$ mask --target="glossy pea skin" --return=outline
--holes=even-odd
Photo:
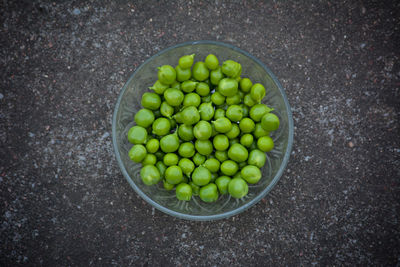
[[[212,85],[218,85],[220,81],[224,78],[225,78],[225,76],[222,71],[222,69],[223,68],[219,67],[216,69],[211,71],[210,74],[210,81]]]
[[[272,113],[268,113],[264,115],[261,120],[261,126],[262,126],[264,130],[268,131],[268,132],[277,130],[279,128],[280,122],[278,116]]]
[[[185,95],[183,102],[183,106],[186,107],[191,106],[198,107],[200,105],[201,101],[201,97],[196,93],[189,93]]]
[[[168,153],[164,155],[163,162],[166,166],[170,166],[177,165],[179,161],[179,157],[174,153]]]
[[[221,172],[225,175],[229,176],[233,176],[238,171],[239,167],[237,163],[235,161],[231,160],[226,160],[221,164],[220,168]]]
[[[180,57],[179,61],[178,65],[179,63],[180,68],[185,69],[191,68],[192,64],[193,66],[194,58],[195,54],[190,54],[192,55],[185,55],[181,57]]]
[[[247,133],[242,136],[241,135],[240,142],[243,146],[244,146],[248,148],[250,147],[254,140],[254,138],[252,134]]]
[[[155,93],[146,92],[142,95],[141,104],[144,108],[152,110],[158,110],[161,104],[161,99],[159,95]]]
[[[165,100],[169,105],[174,107],[178,106],[183,102],[184,96],[183,92],[181,90],[174,88],[167,88],[169,89],[165,90],[164,95]]]
[[[189,184],[185,183],[180,183],[176,188],[176,196],[178,200],[186,201],[190,201],[192,196],[192,188]]]
[[[268,136],[262,136],[264,137],[260,137],[257,141],[257,145],[258,149],[264,152],[267,152],[271,151],[274,147],[274,143],[272,138]]]
[[[167,88],[168,90],[169,86],[164,84],[162,84],[158,79],[153,85],[152,87],[149,87],[149,89],[154,91],[156,93],[160,95],[162,95]]]
[[[241,67],[239,63],[232,60],[227,60],[223,62],[222,67],[222,72],[227,76],[232,78],[237,76],[240,75],[241,69]]]
[[[255,184],[261,179],[262,175],[260,170],[258,167],[251,165],[246,165],[241,171],[241,175],[244,180],[248,183],[251,184]]]
[[[134,120],[138,126],[141,126],[145,128],[149,127],[153,122],[155,119],[155,117],[153,113],[150,109],[142,108],[135,114],[134,119]]]
[[[220,163],[217,159],[213,158],[210,158],[206,160],[203,165],[205,167],[212,173],[214,173],[218,172],[220,167]]]
[[[201,187],[195,184],[191,181],[190,180],[189,184],[192,188],[192,193],[194,196],[198,196],[199,194],[200,188]]]
[[[190,141],[194,139],[193,128],[193,126],[191,125],[187,125],[183,124],[179,126],[178,131],[178,136],[184,141]]]
[[[243,116],[243,112],[242,108],[238,105],[232,105],[228,107],[226,111],[226,116],[230,121],[237,122],[241,120]]]
[[[194,78],[198,81],[205,81],[209,76],[209,71],[205,63],[200,61],[195,63],[192,70],[192,74],[193,78]]]
[[[218,68],[219,66],[219,61],[217,57],[213,54],[210,54],[206,57],[205,62],[205,63],[208,69],[210,70],[214,70]]]
[[[207,185],[210,182],[211,178],[211,172],[206,168],[202,166],[198,166],[200,167],[195,168],[191,176],[192,180],[196,185],[201,186]]]
[[[168,85],[172,84],[175,82],[176,78],[176,72],[174,68],[172,66],[168,65],[164,65],[158,68],[158,80],[162,83]]]
[[[129,129],[127,139],[128,137],[128,141],[133,144],[144,144],[146,143],[147,135],[147,130],[144,128],[140,126],[134,126]]]
[[[147,142],[146,146],[146,150],[150,153],[156,153],[158,151],[159,147],[159,140],[154,138],[152,139],[151,139]]]
[[[183,174],[181,168],[178,166],[170,166],[166,169],[165,174],[165,178],[168,183],[173,184],[175,185],[180,183],[183,182]]]
[[[239,85],[240,83],[240,87],[241,91],[242,91],[246,93],[250,92],[251,88],[253,85],[250,79],[248,78],[243,78],[242,80],[241,78]]]
[[[146,149],[143,145],[139,144],[138,144],[136,145],[135,145],[130,149],[129,154],[128,153],[130,159],[135,162],[138,163],[142,162],[145,157],[146,157],[147,153]]]
[[[261,123],[256,123],[255,128],[253,131],[253,134],[256,139],[258,139],[263,136],[269,136],[269,132],[265,130],[264,129],[261,125]]]
[[[228,132],[224,134],[230,139],[234,139],[240,135],[240,129],[238,125],[239,124],[233,123],[232,126],[231,130]]]
[[[255,126],[255,125],[254,121],[249,118],[244,118],[240,121],[239,126],[240,130],[244,133],[250,133],[254,130]]]
[[[171,118],[174,113],[174,108],[167,103],[166,101],[163,101],[160,107],[160,112],[164,117]]]
[[[250,94],[246,94],[243,99],[243,103],[247,106],[250,107],[254,106],[256,103],[257,105],[256,101],[254,101]]]
[[[206,121],[202,120],[201,120],[194,126],[193,131],[194,136],[199,140],[207,140],[211,137],[212,133],[212,128],[210,123]]]
[[[152,133],[157,135],[159,136],[163,136],[169,133],[171,128],[171,124],[169,120],[165,118],[162,117],[155,120],[152,125]]]
[[[200,104],[198,111],[199,110],[201,120],[208,121],[212,119],[214,115],[215,111],[211,103],[201,103],[203,104]]]
[[[201,200],[208,203],[213,202],[215,202],[218,198],[218,190],[217,186],[213,183],[210,183],[200,188],[199,195]]]
[[[233,160],[239,163],[242,162],[246,161],[248,157],[248,152],[246,148],[242,145],[240,143],[236,143],[232,145],[231,146],[228,151],[228,157]]]
[[[161,176],[159,170],[153,165],[145,165],[147,166],[143,166],[140,172],[140,175],[142,180],[144,184],[148,185],[152,185],[157,183],[161,180]]]
[[[155,165],[159,171],[161,175],[161,177],[164,177],[165,173],[165,171],[167,168],[167,166],[161,161],[157,161],[156,165]]]
[[[206,156],[211,154],[213,151],[213,146],[210,140],[196,140],[195,143],[195,147],[198,152],[199,153]]]
[[[200,154],[201,153],[196,152],[194,156],[193,155],[192,160],[196,166],[199,166],[205,162],[206,158],[205,156]]]
[[[186,125],[192,125],[197,123],[200,119],[200,115],[198,109],[194,106],[191,106],[187,107],[181,112],[182,116],[183,123]]]
[[[228,132],[232,129],[232,125],[231,121],[227,118],[225,117],[221,117],[214,121],[213,122],[214,125],[217,132],[223,133],[227,133]]]
[[[242,98],[238,92],[237,94],[236,94],[232,96],[226,97],[225,101],[228,106],[233,105],[240,104],[242,102]]]
[[[207,96],[210,92],[210,88],[208,84],[204,82],[201,82],[197,84],[196,89],[196,93],[201,96]]]
[[[190,175],[193,171],[195,167],[195,165],[192,160],[191,160],[187,158],[183,158],[179,161],[178,165],[182,170],[185,175]]]
[[[230,97],[236,95],[238,91],[238,83],[235,79],[229,78],[224,78],[219,82],[218,87],[218,92],[224,96],[226,97]]]
[[[274,109],[268,107],[267,105],[263,104],[257,104],[253,106],[252,106],[249,113],[251,119],[256,122],[260,122],[263,116],[267,113],[268,113]]]
[[[198,82],[193,81],[191,80],[187,80],[189,81],[184,81],[181,85],[181,90],[186,93],[189,93],[194,91],[195,90],[198,83]]]
[[[227,160],[228,159],[228,155],[226,150],[222,151],[217,151],[215,152],[215,156],[221,163]]]
[[[214,120],[216,120],[220,118],[225,117],[225,110],[219,108],[215,110],[214,115]]]
[[[190,142],[186,142],[181,144],[178,150],[179,155],[182,157],[189,158],[193,156],[194,156],[195,152],[195,148],[193,144]]]
[[[171,153],[176,151],[179,147],[179,139],[176,133],[172,134],[170,134],[165,136],[161,138],[160,143],[161,150],[166,153]]]
[[[247,195],[248,191],[248,186],[246,182],[246,181],[241,178],[233,178],[228,185],[228,191],[231,196],[235,198],[239,199]]]
[[[164,189],[166,189],[168,191],[172,190],[175,186],[175,185],[169,183],[165,180],[163,180],[163,185]]]
[[[261,101],[264,97],[266,93],[265,87],[261,84],[260,83],[256,83],[251,87],[250,94],[251,98],[257,103],[260,103]]]
[[[227,149],[228,149],[229,145],[229,140],[227,136],[222,134],[217,134],[213,139],[213,144],[214,148],[218,151],[223,151]]]
[[[189,80],[191,77],[191,70],[190,68],[184,69],[182,69],[179,65],[175,67],[176,75],[176,77],[177,81],[181,82]]]
[[[258,149],[253,149],[249,154],[248,161],[246,162],[250,165],[253,165],[259,168],[261,168],[265,165],[266,159],[266,157],[265,152],[262,151]]]
[[[215,91],[217,92],[214,92],[211,96],[211,100],[213,104],[217,106],[222,105],[225,101],[225,96],[224,96],[219,92]]]
[[[155,165],[157,161],[157,159],[155,155],[153,154],[149,154],[148,152],[145,157],[142,162],[141,162],[143,166],[148,165]]]
[[[228,186],[231,180],[232,179],[228,176],[220,176],[215,180],[215,184],[216,184],[218,189],[220,193],[221,194],[223,195],[228,193]]]

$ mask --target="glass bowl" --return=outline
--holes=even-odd
[[[262,62],[243,50],[228,44],[212,41],[195,41],[180,44],[170,47],[158,53],[147,60],[136,70],[124,86],[117,101],[112,123],[113,144],[117,160],[123,174],[133,189],[146,201],[159,210],[175,217],[192,220],[214,220],[229,217],[244,211],[262,199],[274,186],[280,178],[289,160],[293,139],[293,123],[291,111],[285,92],[277,78]],[[276,146],[272,151],[267,153],[267,163],[262,169],[262,179],[255,185],[249,185],[249,194],[241,199],[236,199],[226,195],[221,195],[215,203],[205,203],[195,196],[188,202],[177,200],[174,191],[166,191],[160,182],[158,185],[148,186],[141,181],[140,174],[141,165],[131,161],[128,156],[128,152],[132,145],[127,141],[127,132],[134,124],[134,115],[141,107],[141,96],[157,79],[157,67],[167,64],[177,65],[179,57],[189,54],[196,54],[195,60],[203,60],[210,53],[216,54],[221,65],[223,61],[230,59],[241,63],[243,72],[241,76],[250,78],[253,82],[262,83],[266,89],[266,96],[262,102],[274,108],[274,112],[280,119],[280,128],[271,134]]]

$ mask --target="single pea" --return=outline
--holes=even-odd
[[[215,151],[215,156],[221,163],[227,160],[228,158],[228,154],[226,150],[224,151]]]
[[[181,183],[183,180],[183,174],[181,168],[178,166],[170,166],[166,169],[165,174],[165,178],[168,183],[176,185],[177,184]]]
[[[263,136],[258,139],[257,144],[258,149],[259,149],[264,152],[268,152],[272,150],[274,147],[274,143],[272,138],[268,136]]]
[[[267,105],[263,104],[257,104],[253,106],[252,106],[250,110],[250,118],[251,118],[256,122],[260,122],[263,116],[267,113],[268,113],[273,110],[273,108],[269,108]]]
[[[155,120],[152,125],[152,133],[157,135],[159,136],[163,136],[169,133],[171,129],[171,124],[169,120],[166,118],[162,117]]]
[[[196,87],[196,93],[201,96],[207,96],[210,92],[210,88],[208,84],[204,82],[199,82]]]
[[[239,136],[240,132],[240,128],[239,127],[236,123],[232,123],[232,129],[228,132],[224,134],[230,139],[234,139]]]
[[[178,106],[183,102],[184,96],[184,95],[182,91],[175,88],[169,88],[165,90],[164,95],[165,101],[171,106],[176,107],[174,106]]]
[[[154,153],[157,159],[157,160],[162,161],[165,154],[166,153],[161,150],[159,150],[155,153]]]
[[[207,103],[203,103],[200,105],[198,110],[199,110],[201,120],[208,121],[212,119],[214,115],[215,110],[214,109],[211,103],[211,102]]]
[[[181,83],[177,81],[174,82],[174,83],[169,86],[169,88],[174,88],[180,90],[181,90]]]
[[[181,124],[185,122],[184,121],[183,117],[182,112],[177,112],[176,114],[171,117],[176,121],[176,122]]]
[[[265,87],[261,84],[259,83],[255,83],[251,88],[250,95],[252,98],[256,103],[260,103],[261,101],[264,97],[266,93]]]
[[[158,80],[162,83],[168,85],[169,85],[175,82],[176,78],[176,72],[174,68],[172,66],[168,65],[164,65],[158,68]]]
[[[200,105],[201,101],[201,97],[196,93],[189,93],[187,94],[186,94],[183,101],[183,105],[184,107],[193,106],[198,107]]]
[[[212,103],[213,103],[218,106],[218,105],[222,105],[225,101],[225,95],[224,97],[221,93],[217,92],[215,92],[211,95],[211,99]]]
[[[202,166],[198,166],[200,167],[195,168],[193,172],[191,177],[193,182],[197,185],[199,186],[203,186],[209,183],[211,179],[211,172],[206,168]]]
[[[178,131],[178,136],[184,141],[190,141],[194,139],[193,128],[193,126],[191,125],[187,125],[183,124],[179,126]]]
[[[199,82],[191,81],[193,80],[189,80],[182,82],[181,86],[181,90],[186,93],[189,93],[194,91],[195,90],[198,83]]]
[[[223,151],[227,149],[228,149],[229,145],[229,140],[227,136],[222,134],[217,134],[213,139],[213,144],[215,149],[219,151]]]
[[[146,148],[149,153],[154,153],[158,151],[159,147],[159,140],[154,138],[153,138],[149,140],[146,145]]]
[[[176,132],[174,134],[170,134],[165,136],[161,138],[160,143],[161,150],[167,153],[175,152],[179,147],[179,139]]]
[[[246,94],[243,99],[243,102],[246,106],[251,107],[255,105],[256,104],[257,104],[252,98],[250,94]]]
[[[205,162],[206,158],[205,156],[200,154],[200,153],[197,152],[192,158],[193,161],[196,166],[199,166]]]
[[[220,118],[225,117],[225,110],[221,109],[216,109],[214,113],[214,120],[216,120]]]
[[[144,158],[145,158],[147,153],[146,149],[143,145],[139,144],[135,145],[130,149],[128,154],[130,159],[135,162],[138,163],[142,162]]]
[[[219,66],[219,61],[217,57],[213,54],[210,54],[206,57],[205,62],[205,63],[208,69],[213,70],[217,69]]]
[[[192,188],[192,193],[194,196],[198,196],[199,195],[200,187],[191,181],[190,180],[189,184]]]
[[[183,157],[188,158],[192,157],[195,153],[195,149],[194,145],[190,142],[186,142],[181,144],[178,150],[179,155]]]
[[[231,178],[227,176],[220,176],[215,180],[215,184],[216,184],[220,193],[221,194],[223,195],[228,193],[228,186],[231,180]]]
[[[140,126],[134,126],[129,129],[127,137],[128,137],[128,141],[133,144],[145,144],[147,139],[147,130],[144,128]]]
[[[246,162],[250,165],[253,165],[259,167],[257,168],[261,168],[265,165],[266,159],[266,154],[260,150],[258,149],[253,149],[249,154],[248,161]]]
[[[208,71],[206,64],[203,62],[199,61],[194,64],[192,72],[192,76],[198,81],[205,81],[209,76],[209,69]]]
[[[202,120],[201,120],[194,126],[193,131],[194,136],[199,140],[208,140],[211,136],[212,132],[212,128],[210,123],[206,121]]]
[[[228,106],[232,105],[236,105],[241,103],[242,102],[242,98],[239,93],[238,93],[233,96],[226,97],[225,101]]]
[[[232,60],[228,60],[222,63],[222,72],[227,76],[232,78],[235,77],[239,76],[241,71],[241,66],[239,63]]]
[[[179,161],[179,157],[174,153],[168,153],[164,155],[163,162],[166,166],[170,166],[177,165]]]
[[[209,203],[217,201],[218,197],[218,191],[217,187],[214,183],[210,183],[200,188],[199,195],[200,199],[205,202]]]
[[[155,165],[159,171],[162,177],[164,177],[165,173],[165,171],[167,168],[167,166],[161,161],[157,161],[157,163]]]
[[[138,126],[141,126],[145,128],[149,127],[153,122],[155,119],[155,117],[153,113],[150,109],[142,108],[135,114],[134,119],[134,120]]]
[[[240,121],[239,126],[240,130],[244,133],[250,133],[254,130],[255,126],[255,125],[254,121],[249,118],[244,118]]]
[[[228,157],[233,160],[240,163],[246,161],[248,157],[248,152],[246,148],[242,145],[238,143],[235,143],[229,148],[228,153]]]
[[[195,54],[191,54],[193,55],[185,55],[179,58],[179,66],[183,69],[187,69],[191,67],[193,65]]]
[[[255,128],[253,132],[254,137],[257,139],[258,139],[263,136],[269,136],[269,132],[265,130],[264,129],[261,124],[262,123],[256,123]]]
[[[169,86],[161,83],[158,79],[153,85],[152,87],[149,87],[149,89],[154,91],[156,93],[160,95],[162,95],[167,88],[169,88]]]
[[[244,134],[240,139],[240,143],[244,146],[248,148],[250,147],[254,140],[254,138],[252,134],[246,133],[248,134]]]
[[[213,145],[211,141],[209,140],[196,140],[195,143],[195,147],[198,152],[199,153],[206,156],[211,154],[213,151]]]
[[[243,118],[246,117],[250,116],[249,115],[249,107],[246,105],[242,103],[242,104],[239,105],[242,107],[243,113]]]
[[[182,69],[179,65],[175,67],[176,75],[176,77],[177,81],[181,82],[189,80],[191,77],[191,70],[190,68],[184,69]]]
[[[176,188],[176,196],[178,200],[185,201],[190,201],[192,196],[192,188],[189,184],[185,183],[180,183]]]
[[[225,161],[221,163],[220,169],[223,174],[229,176],[233,176],[238,171],[239,167],[237,163],[235,161],[231,160],[225,160]]]
[[[231,196],[235,198],[239,199],[247,195],[248,193],[248,186],[246,182],[246,181],[241,178],[235,178],[231,180],[228,185],[228,191]]]
[[[198,109],[194,106],[190,106],[185,108],[184,109],[182,112],[182,119],[184,124],[187,125],[192,125],[199,122],[200,120],[200,115]]]
[[[171,106],[165,101],[163,101],[160,107],[160,112],[164,117],[171,118],[171,117],[174,113],[174,108]]]
[[[207,103],[211,102],[211,94],[208,95],[203,97],[202,96],[202,101],[203,103]]]
[[[222,71],[222,70],[221,66],[210,72],[210,80],[211,84],[216,85],[220,84],[219,83],[225,76]]]
[[[261,124],[264,130],[268,131],[268,132],[277,130],[279,128],[280,122],[278,116],[272,113],[267,113],[262,117]]]
[[[220,163],[217,159],[213,158],[210,158],[206,160],[203,165],[205,167],[212,173],[214,173],[218,172],[220,167]]]
[[[145,165],[147,166],[143,166],[140,172],[140,175],[142,180],[144,184],[148,185],[152,185],[157,183],[161,180],[161,176],[159,170],[153,165]]]
[[[157,159],[155,155],[153,154],[149,154],[148,152],[145,157],[142,162],[141,162],[143,166],[148,165],[155,165],[157,161]]]
[[[218,92],[224,96],[228,97],[230,96],[234,96],[238,91],[238,83],[235,79],[229,78],[224,78],[219,82],[218,87]]]
[[[241,171],[241,175],[244,180],[248,183],[251,184],[255,184],[261,179],[262,175],[261,171],[258,167],[251,165],[246,165]]]
[[[250,79],[248,78],[243,78],[242,80],[241,78],[239,85],[240,83],[240,87],[241,91],[245,92],[246,93],[250,92],[252,85],[253,85]]]
[[[183,158],[179,161],[178,165],[182,170],[184,174],[189,176],[193,171],[195,167],[194,162],[187,158]]]
[[[225,133],[229,132],[232,128],[232,124],[230,120],[225,117],[222,117],[212,122],[214,124],[216,131],[221,133]]]
[[[226,111],[226,116],[230,121],[237,122],[241,120],[243,116],[243,112],[242,108],[238,105],[230,105]]]
[[[175,186],[175,185],[169,183],[165,180],[163,180],[163,185],[164,189],[166,189],[168,191],[172,190]]]
[[[144,108],[146,108],[152,110],[158,110],[161,104],[161,99],[159,95],[155,93],[146,92],[142,95],[141,104]]]

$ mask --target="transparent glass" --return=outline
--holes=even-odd
[[[115,108],[112,124],[113,144],[117,160],[123,174],[133,189],[145,200],[159,210],[175,217],[192,220],[214,220],[229,217],[244,211],[262,199],[274,186],[280,178],[289,160],[293,139],[293,123],[291,111],[286,95],[280,83],[271,71],[260,61],[248,53],[234,46],[219,42],[209,41],[196,41],[179,44],[162,51],[147,60],[136,70],[122,89]],[[275,148],[267,154],[267,163],[262,169],[263,176],[258,184],[249,186],[249,194],[240,200],[232,198],[228,195],[223,195],[214,203],[204,203],[197,197],[193,197],[190,202],[178,201],[173,191],[166,191],[161,185],[148,186],[143,184],[140,178],[141,165],[131,161],[128,156],[128,152],[132,145],[127,140],[127,132],[133,125],[133,119],[136,112],[141,108],[140,103],[142,94],[157,80],[157,67],[165,64],[176,65],[180,56],[196,53],[196,60],[203,59],[210,53],[216,54],[221,63],[229,59],[240,62],[243,70],[242,77],[248,77],[254,82],[262,83],[267,90],[266,96],[263,102],[269,106],[273,107],[280,120],[280,128],[271,135],[275,142]]]

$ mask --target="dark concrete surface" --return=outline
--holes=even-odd
[[[399,94],[400,80],[399,49],[400,5],[398,1],[306,1],[302,4],[291,1],[139,1],[118,1],[118,5],[107,1],[73,2],[3,1],[0,5],[0,88],[1,126],[0,207],[0,266],[12,266],[19,264],[54,266],[79,265],[83,266],[116,265],[210,266],[321,265],[400,265],[400,189]],[[134,70],[149,57],[164,48],[185,41],[202,39],[217,40],[233,44],[253,54],[270,67],[285,87],[293,110],[295,126],[295,142],[288,168],[273,191],[254,207],[235,217],[214,222],[192,222],[173,218],[156,210],[139,198],[122,176],[113,153],[111,138],[111,118],[115,102],[122,87]]]

